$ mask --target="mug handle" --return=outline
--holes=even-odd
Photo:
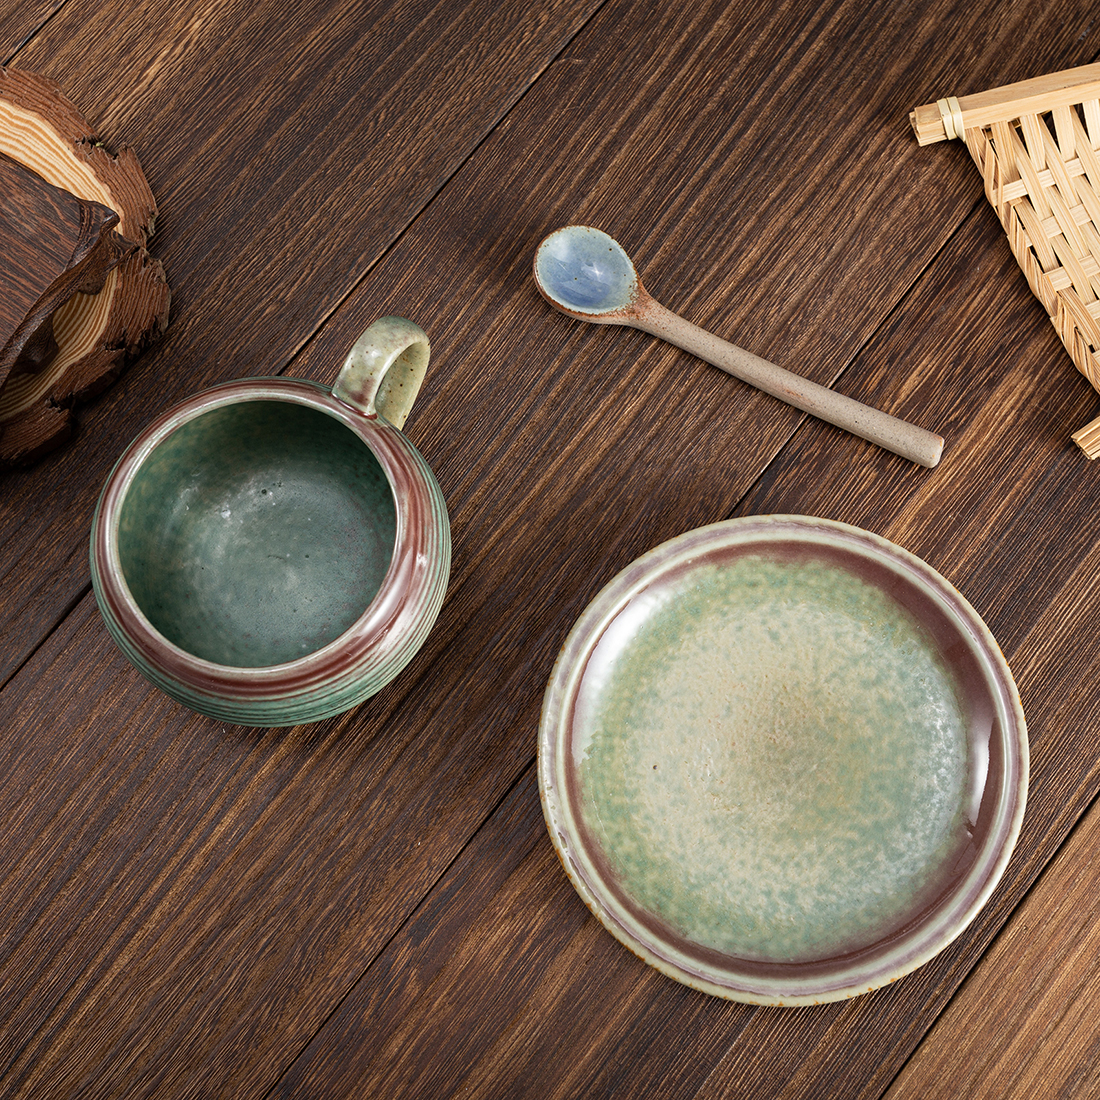
[[[399,430],[403,427],[423,380],[430,356],[430,344],[426,333],[416,324],[401,317],[382,317],[369,326],[354,344],[343,365],[332,388],[335,397],[368,417],[380,416]]]

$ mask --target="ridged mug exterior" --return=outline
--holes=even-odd
[[[284,726],[315,721],[344,712],[373,695],[397,676],[422,646],[441,609],[449,577],[451,548],[449,524],[444,496],[430,467],[402,432],[378,415],[365,415],[334,395],[330,388],[302,379],[260,378],[230,382],[196,395],[162,415],[144,430],[121,457],[103,488],[93,522],[89,554],[94,592],[109,633],[136,669],[165,693],[195,711],[229,722],[262,726]],[[378,592],[351,626],[325,645],[297,659],[255,667],[220,664],[188,652],[162,634],[143,611],[128,583],[120,550],[120,517],[128,492],[149,456],[181,427],[214,410],[250,401],[285,402],[314,409],[342,423],[370,450],[388,480],[396,509],[396,535],[392,556]]]

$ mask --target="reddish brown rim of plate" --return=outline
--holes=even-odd
[[[899,979],[941,952],[972,921],[1000,880],[1019,832],[1026,801],[1028,758],[1026,724],[1012,675],[991,633],[969,602],[940,574],[916,556],[878,536],[850,525],[805,516],[765,516],[727,521],[688,532],[655,548],[628,566],[601,591],[578,620],[561,651],[545,694],[539,748],[540,793],[551,838],[574,887],[606,928],[641,958],[681,982],[717,995],[755,1003],[794,1005],[836,1000],[864,993]],[[904,925],[882,938],[845,953],[809,962],[762,961],[723,954],[688,940],[656,916],[640,907],[620,886],[600,845],[582,823],[578,772],[571,766],[576,703],[588,659],[608,626],[628,603],[654,582],[692,571],[700,562],[717,563],[763,549],[778,559],[812,556],[855,573],[889,595],[923,625],[954,675],[969,723],[972,762],[986,773],[969,841],[955,855],[957,864]]]

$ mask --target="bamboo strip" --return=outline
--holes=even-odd
[[[1072,438],[1089,457],[1097,457],[1100,453],[1100,416],[1073,434]]]
[[[963,131],[988,126],[997,121],[1017,119],[1024,115],[1050,111],[1055,108],[1100,99],[1100,62],[1027,80],[988,91],[957,98],[957,103]],[[947,99],[915,109],[909,116],[920,145],[949,139],[940,105],[949,103]],[[1090,130],[1095,148],[1100,126],[1100,113]],[[962,136],[953,132],[951,137]]]

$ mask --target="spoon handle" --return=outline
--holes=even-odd
[[[782,401],[926,467],[936,467],[945,444],[942,437],[871,407],[778,366],[721,339],[677,315],[647,295],[638,303],[629,325],[670,342]]]

